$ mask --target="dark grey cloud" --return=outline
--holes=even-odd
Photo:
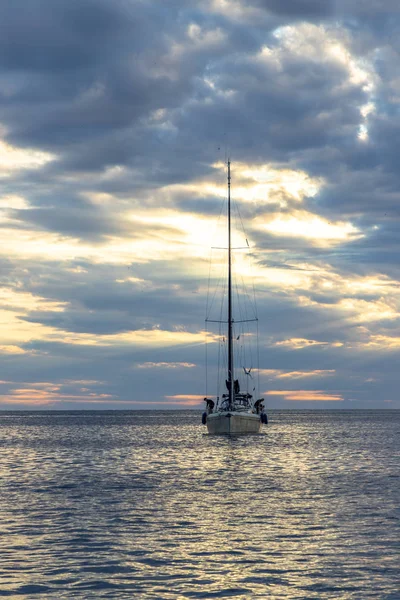
[[[3,115],[8,127],[8,137],[15,143],[65,152],[70,144],[78,144],[97,137],[99,145],[107,145],[104,135],[115,136],[119,130],[125,130],[157,109],[178,108],[184,98],[191,94],[195,78],[202,75],[218,50],[228,51],[241,46],[245,49],[259,45],[260,41],[246,33],[246,29],[231,24],[226,41],[197,43],[195,34],[189,34],[189,27],[194,24],[213,30],[221,26],[221,20],[209,18],[186,2],[162,3],[92,1],[51,3],[47,0],[31,0],[22,12],[20,2],[2,4],[0,43],[5,58],[3,63],[4,93],[0,96]],[[182,45],[182,52],[171,53],[171,44]],[[138,147],[138,143],[131,143],[131,153]],[[124,142],[119,135],[118,145]],[[88,159],[87,152],[80,157]],[[75,146],[74,153],[80,152]]]
[[[72,209],[66,205],[55,210],[51,207],[22,210],[14,210],[9,212],[10,216],[21,224],[44,230],[55,232],[73,237],[79,237],[94,241],[102,239],[105,236],[114,234],[127,235],[129,232],[133,238],[134,232],[132,227],[124,229],[123,224],[102,211],[95,209],[89,205]]]
[[[374,21],[376,28],[380,26],[382,22],[393,21],[393,17],[398,15],[399,10],[398,3],[394,0],[326,0],[324,3],[317,0],[287,0],[280,2],[277,0],[250,0],[246,5],[256,6],[274,14],[291,19],[299,19],[307,21],[323,21],[328,18],[339,18],[346,19],[346,23],[353,26],[354,28],[372,24]]]
[[[330,0],[321,3],[319,0],[285,0],[284,2],[277,0],[251,0],[251,4],[265,9],[278,15],[293,18],[309,19],[324,18],[332,15],[334,12],[335,3]]]
[[[122,10],[124,3],[117,1],[112,4],[106,1],[82,0],[69,2],[62,0],[56,4],[48,0],[3,0],[0,9],[0,64],[5,68],[23,70],[35,70],[44,71],[56,69],[82,69],[88,64],[98,61],[100,55],[105,56],[110,50],[110,45],[117,40],[118,33],[123,32],[126,26],[126,18]]]
[[[156,6],[119,1],[112,3],[106,1],[60,2],[56,4],[43,0],[33,0],[27,3],[8,2],[2,3],[0,19],[3,25],[0,35],[4,74],[9,74],[8,86],[2,97],[3,113],[10,128],[9,137],[18,143],[56,149],[68,144],[124,126],[157,106],[163,106],[168,94],[168,79],[162,76],[152,78],[147,71],[151,57],[145,54],[146,49],[156,57],[167,50],[167,39],[162,33],[155,39],[154,34],[158,27],[161,32],[162,12],[155,10]]]

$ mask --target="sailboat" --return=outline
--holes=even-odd
[[[231,188],[231,163],[228,159],[228,174],[227,178],[228,190],[228,275],[227,289],[228,301],[227,320],[218,322],[227,324],[226,338],[228,346],[225,385],[225,390],[221,397],[217,397],[216,402],[211,398],[204,398],[206,409],[202,416],[202,423],[207,426],[208,434],[229,434],[233,435],[254,434],[261,432],[262,424],[268,422],[263,402],[263,398],[255,399],[249,391],[241,391],[239,376],[235,373],[234,350],[234,328],[236,323],[245,322],[241,320],[235,320],[233,312],[232,275]],[[250,376],[251,368],[246,369],[243,365],[243,370],[246,376]]]

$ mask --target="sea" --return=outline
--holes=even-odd
[[[269,410],[269,423],[259,435],[236,437],[207,435],[198,411],[74,411],[0,412],[0,597],[31,599],[113,599],[174,600],[223,598],[248,599],[400,599],[400,411],[361,411]]]

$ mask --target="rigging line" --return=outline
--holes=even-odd
[[[253,274],[251,278],[252,280],[253,298],[253,300],[255,316],[258,318],[257,303],[256,297],[256,293],[254,277]]]
[[[246,315],[243,315],[243,313],[242,306],[240,301],[240,297],[237,282],[236,278],[235,281],[235,289],[236,303],[238,310],[239,315],[240,317],[239,321],[243,323],[245,319],[242,318]]]
[[[250,311],[251,305],[251,301],[248,292],[247,287],[243,281],[244,290],[245,296],[245,315],[249,322],[253,322],[255,318],[249,318],[253,314],[248,314],[254,311]],[[251,368],[253,364],[253,349],[254,341],[253,344],[250,337],[249,337],[246,344],[246,360],[250,361],[248,365]],[[249,334],[255,329],[249,329]]]
[[[247,349],[248,345],[247,340],[247,336],[246,334],[247,330],[244,324],[248,321],[245,319],[243,319],[240,324],[240,334],[239,332],[240,340],[240,353],[239,357],[241,362],[238,364],[241,368],[246,365],[247,355]],[[243,308],[245,309],[241,303],[240,305],[240,312],[243,313]]]
[[[227,284],[226,279],[226,277],[223,278],[222,291],[220,309],[220,319],[218,320],[222,321],[223,310],[224,306],[224,302],[226,291]]]
[[[260,388],[260,371],[259,352],[259,333],[258,320],[257,323],[257,338],[256,342],[257,350],[257,387],[258,387],[257,391],[257,395],[260,396],[261,393]]]
[[[220,321],[219,326],[219,331],[218,354],[218,363],[217,386],[217,391],[219,396],[220,394],[221,378],[221,374],[222,364],[225,364],[224,353],[225,348],[222,341],[223,339],[223,325]],[[224,281],[223,291],[221,299],[220,316],[222,318],[223,310],[224,299],[226,284],[225,279]]]
[[[206,322],[205,331],[206,340],[205,343],[205,360],[206,370],[205,368],[206,374],[206,386],[205,394],[207,399],[208,395],[208,333],[207,324]]]
[[[247,241],[247,236],[241,216],[241,214],[237,203],[234,199],[233,203],[236,210],[237,215],[240,221],[241,227],[243,233],[247,243],[247,247],[251,248],[250,247]]]
[[[254,309],[253,305],[252,300],[248,291],[248,288],[245,283],[243,278],[243,285],[245,296],[245,311],[246,317],[250,317],[254,315]],[[246,345],[246,359],[250,361],[248,367],[252,367],[252,365],[256,364],[254,358],[254,340],[253,343],[249,337],[248,343]],[[256,318],[249,318],[249,321],[257,320],[257,316]],[[254,329],[251,329],[252,333],[254,332]]]
[[[240,290],[238,284],[237,290],[241,312],[241,317],[243,318],[243,322],[251,322],[256,319],[250,318],[252,311],[248,310],[252,305],[251,299],[243,275],[240,279]],[[253,345],[250,338],[245,333],[244,325],[242,325],[242,351],[241,355],[242,361],[242,367],[246,366],[248,368],[255,364],[253,358]],[[249,329],[248,334],[252,333]],[[248,359],[251,361],[247,364]]]
[[[221,350],[221,338],[220,340],[221,334],[221,325],[219,331],[218,350],[217,369],[217,396],[219,396],[219,390],[220,374],[220,370]]]
[[[239,364],[240,372],[242,371],[241,366],[242,368],[245,363],[245,355],[244,328],[245,327],[241,326],[239,335],[241,341],[239,347]]]
[[[235,205],[238,217],[240,221],[241,227],[247,243],[249,250],[248,254],[250,266],[250,277],[254,294],[255,294],[254,278],[253,269],[253,264],[252,255],[250,251],[251,249],[249,244],[247,240],[248,240],[246,231],[242,220],[241,215],[239,208],[235,202]],[[257,317],[257,307],[255,301],[255,295],[254,298],[254,308],[255,314]],[[246,287],[246,292],[249,298],[249,301],[251,301],[250,295],[247,291]]]
[[[246,294],[248,299],[249,305],[252,309],[253,314],[257,319],[257,307],[255,299],[254,267],[252,254],[249,251],[248,255],[249,277],[250,281],[250,285],[246,287]]]
[[[206,305],[206,319],[207,319],[209,304],[210,289],[211,271],[212,251],[212,249],[210,249],[209,269],[208,280],[207,294]]]
[[[242,289],[244,285],[243,278],[239,283],[243,283],[240,288],[237,280],[235,280],[235,288],[237,299],[237,303],[239,311],[240,317],[240,334],[242,342],[240,358],[242,362],[246,360],[246,349],[247,347],[246,340],[244,323],[252,320],[248,319],[246,297],[246,295],[242,293]],[[244,296],[242,300],[242,295]],[[238,366],[244,366],[243,365]]]
[[[240,344],[235,343],[238,341],[236,339],[238,332],[240,336],[240,325],[236,324],[236,321],[234,321],[233,326],[233,337],[235,348],[234,358],[235,366],[236,373],[239,373],[238,368],[240,365]],[[232,267],[233,275],[233,281],[234,295],[235,309],[237,313],[240,318],[242,317],[237,285],[237,276],[235,267],[236,265],[236,260],[233,256],[233,269]]]
[[[238,350],[235,354],[236,359],[235,362],[241,374],[241,368],[246,364],[247,352],[247,341],[245,335],[245,331],[244,322],[249,321],[247,307],[248,299],[248,295],[244,281],[244,277],[235,272],[234,282],[235,296],[237,309],[240,319],[235,320],[235,339],[237,343],[241,338],[241,342],[236,344],[238,349]]]
[[[243,329],[242,334],[242,340],[243,338],[242,345],[242,367],[246,366],[247,360],[247,342],[246,337],[244,334],[244,326],[241,328]]]
[[[227,199],[224,195],[221,202],[221,204],[220,211],[217,219],[216,228],[217,229],[220,223],[222,216],[223,215],[224,215],[226,210],[225,208],[227,201]]]
[[[220,341],[221,357],[222,355],[221,361],[222,366],[226,366],[228,362],[227,352],[226,335],[226,331],[222,332],[222,327],[220,333]],[[225,387],[226,372],[226,368],[222,369],[221,367],[222,373],[220,370],[219,374],[217,384],[218,382],[218,388],[220,397],[224,393]]]
[[[251,309],[251,313],[253,317],[257,318],[257,312],[256,307],[253,300],[254,288],[254,269],[252,257],[251,253],[249,251],[248,255],[248,259],[249,273],[250,284],[246,286],[246,293],[248,301],[249,307]]]
[[[221,219],[221,218],[225,211],[226,198],[224,197],[222,200],[219,213],[216,224],[215,229],[218,229]],[[207,310],[211,310],[215,297],[218,287],[220,279],[221,281],[222,275],[216,286],[210,305],[208,303],[209,299],[209,295],[208,296],[207,294],[206,316],[207,314]],[[213,248],[211,245],[210,252],[209,275],[209,287],[210,285],[211,272],[212,262],[212,252]],[[208,294],[209,294],[209,289],[208,290]]]
[[[244,319],[249,321],[254,317],[248,312],[249,297],[246,284],[245,283],[244,277],[242,276],[240,281],[241,285],[241,292],[243,296],[243,307]]]
[[[222,360],[221,354],[223,354],[223,348],[221,344],[222,336],[222,318],[225,292],[226,288],[226,278],[224,278],[224,283],[222,287],[221,303],[220,308],[220,315],[219,332],[218,355],[218,361],[217,384],[217,393],[219,390],[220,383],[221,377],[221,358]],[[219,395],[221,394],[216,393]]]
[[[209,305],[209,310],[207,314],[206,315],[206,320],[208,320],[211,313],[212,308],[214,304],[214,301],[218,291],[219,287],[221,283],[224,279],[224,274],[222,274],[217,281],[215,287],[214,292]]]
[[[241,280],[242,284],[243,294],[245,297],[248,304],[246,306],[246,312],[251,310],[251,314],[257,319],[257,314],[256,305],[253,297],[255,293],[254,279],[253,272],[253,267],[250,253],[248,253],[248,257],[247,266],[249,271],[249,275],[250,283],[248,284],[245,283],[244,276]]]
[[[234,201],[234,205],[236,209],[237,216],[240,221],[242,231],[247,243],[247,248],[248,252],[246,254],[248,258],[248,262],[250,267],[250,278],[252,282],[252,286],[254,289],[254,280],[253,271],[252,258],[250,250],[250,246],[248,242],[247,235],[241,216],[240,210],[236,201]],[[244,280],[244,276],[241,277],[243,292],[243,294],[248,297],[249,302],[250,306],[252,303],[250,295],[247,287]],[[257,315],[256,308],[254,305],[254,311],[256,317]]]
[[[206,316],[206,320],[210,316],[212,309],[213,308],[215,299],[219,290],[221,286],[221,281],[225,287],[226,285],[226,281],[225,283],[226,276],[225,267],[224,267],[219,277],[216,281],[216,283],[214,289],[214,293],[213,293],[211,301],[209,305],[209,311],[207,315]]]
[[[235,221],[240,220],[241,229],[246,240],[247,244],[247,250],[248,248],[247,256],[249,257],[250,269],[250,278],[252,283],[252,287],[254,291],[254,278],[253,271],[252,256],[250,250],[251,250],[250,246],[248,242],[247,234],[242,220],[241,215],[238,204],[234,198],[233,202],[235,210],[235,217],[236,217]],[[250,294],[244,282],[244,278],[242,276],[244,294],[248,297],[250,304],[253,304]],[[254,302],[254,312],[257,317],[257,308]]]
[[[212,308],[219,289],[220,287],[221,281],[225,281],[225,276],[226,276],[224,268],[219,270],[220,274],[218,279],[218,277],[215,278],[217,279],[216,283],[209,307],[209,312],[207,316],[208,318],[211,313]],[[217,227],[219,223],[226,204],[225,198],[221,204],[221,208],[220,213],[218,218],[218,222]],[[212,260],[213,252],[212,252],[214,248],[212,246],[211,251],[210,273],[211,275]]]
[[[252,367],[252,366],[257,367],[254,344],[257,344],[257,340],[254,340],[254,335],[255,331],[254,328],[247,328],[247,335],[245,335],[245,328],[243,324],[242,328],[243,330],[243,350],[242,354],[243,358],[243,366]],[[243,296],[242,309],[246,317],[250,316],[248,312],[253,312],[252,300],[249,294],[243,278],[242,277]],[[245,319],[244,322],[254,322],[258,319],[251,318],[249,319]]]
[[[221,204],[220,212],[218,216],[217,223],[218,224],[221,218],[221,217],[225,210],[224,208],[227,200],[225,196],[223,196]]]

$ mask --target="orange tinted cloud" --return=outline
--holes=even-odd
[[[283,396],[284,400],[293,401],[325,401],[329,402],[333,401],[342,402],[344,399],[341,394],[333,393],[327,393],[323,391],[317,390],[270,390],[265,392],[264,391],[264,395],[270,395]]]
[[[86,395],[62,394],[57,392],[57,386],[52,390],[40,390],[32,388],[24,388],[14,389],[11,393],[4,395],[0,395],[0,404],[23,404],[29,406],[41,406],[53,404],[57,404],[58,401],[77,402],[103,402],[107,399],[108,402],[114,398],[109,394],[100,394],[90,393]]]
[[[204,396],[202,395],[174,395],[170,396],[165,396],[168,400],[172,400],[175,403],[187,406],[192,406],[196,405],[201,401],[203,400]]]
[[[3,404],[34,406],[56,405],[59,401],[76,402],[101,402],[113,400],[113,396],[109,394],[93,392],[90,388],[79,388],[70,392],[70,382],[53,383],[48,381],[36,382],[27,382],[19,383],[2,381],[0,384],[11,384],[6,393],[0,395],[0,405]],[[94,381],[89,383],[98,383]],[[67,389],[64,388],[68,385]]]
[[[150,368],[163,368],[167,369],[186,368],[192,368],[196,366],[194,363],[182,362],[146,362],[137,365],[137,368],[145,369]]]
[[[300,371],[285,371],[281,369],[260,369],[260,375],[263,376],[264,375],[271,378],[278,379],[296,379],[314,377],[323,377],[332,375],[335,373],[335,369],[322,370]]]
[[[344,344],[340,342],[329,342],[313,340],[305,338],[291,338],[286,340],[282,340],[275,343],[276,346],[280,346],[289,347],[293,349],[300,349],[313,346],[340,347]]]

